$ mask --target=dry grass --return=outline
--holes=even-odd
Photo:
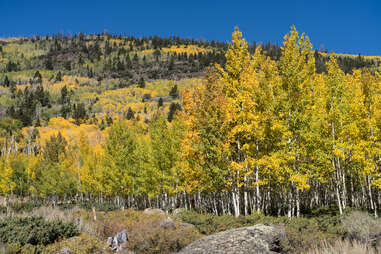
[[[381,219],[376,219],[370,216],[368,213],[359,211],[354,211],[344,217],[341,221],[341,225],[346,233],[347,240],[339,240],[331,244],[323,240],[318,246],[311,248],[307,254],[372,254],[381,253],[381,247],[377,241],[376,241],[381,233]]]
[[[93,236],[85,234],[81,234],[80,236],[74,237],[63,241],[57,242],[51,245],[47,246],[43,253],[68,253],[70,252],[64,252],[61,250],[70,249],[71,251],[70,253],[85,254],[102,254],[115,253],[110,250],[106,248],[104,243],[103,243]]]
[[[23,217],[21,218],[35,216],[39,217],[40,216],[47,220],[52,220],[59,219],[65,221],[69,221],[73,219],[73,216],[82,210],[76,207],[72,209],[62,210],[56,207],[46,206],[44,206],[36,208],[29,212],[18,212],[20,213],[12,212],[8,216]],[[7,216],[5,215],[1,215],[0,218],[4,218]]]
[[[374,254],[379,253],[375,248],[371,247],[367,244],[356,241],[350,242],[349,240],[345,240],[341,241],[337,241],[332,245],[326,242],[322,242],[320,245],[310,249],[306,254]]]
[[[166,228],[163,226],[163,222],[168,219],[166,214],[147,214],[133,210],[127,210],[123,211],[117,211],[105,213],[100,213],[96,224],[98,237],[103,238],[113,235],[126,228],[128,236],[128,249],[138,253],[172,253],[178,251],[190,243],[196,240],[202,236],[195,227],[183,223],[179,221],[174,220],[172,225]]]
[[[370,243],[376,239],[381,233],[381,219],[376,219],[372,217],[367,213],[359,211],[356,211],[351,213],[347,216],[342,219],[342,224],[345,229],[348,233],[348,237],[351,239],[367,243]]]
[[[66,222],[72,222],[76,225],[80,232],[83,232],[90,235],[94,235],[97,233],[97,229],[95,225],[91,220],[91,216],[89,212],[77,207],[71,209],[67,209],[63,210],[56,207],[47,206],[43,206],[33,210],[30,212],[24,212],[16,213],[12,212],[9,216],[22,217],[22,218],[35,216],[42,217],[46,220],[60,220]],[[3,219],[8,216],[4,214],[5,215],[0,215],[0,219]]]
[[[47,220],[58,220],[75,223],[82,234],[80,237],[63,241],[49,247],[53,250],[57,250],[66,246],[79,251],[78,253],[86,253],[87,250],[93,248],[97,249],[102,245],[104,246],[107,238],[114,235],[122,230],[126,229],[128,237],[127,248],[137,253],[171,253],[176,252],[190,243],[198,239],[202,236],[194,226],[182,223],[179,219],[170,219],[166,213],[145,213],[140,211],[130,210],[121,210],[110,212],[97,212],[97,221],[94,221],[92,212],[75,207],[71,209],[62,210],[57,207],[44,207],[35,208],[29,212],[14,213],[12,216],[23,217],[40,216]]]

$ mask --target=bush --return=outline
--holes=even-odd
[[[351,240],[355,240],[364,243],[373,243],[376,238],[381,236],[381,220],[372,218],[368,213],[359,211],[354,211],[345,216],[342,220],[342,224],[345,231],[347,237]]]
[[[373,254],[380,253],[377,250],[363,243],[355,241],[352,242],[348,240],[337,240],[335,243],[331,244],[326,242],[322,242],[319,246],[315,246],[306,252],[303,253],[310,254]]]
[[[61,210],[69,210],[73,209],[76,205],[75,203],[61,203],[63,204],[58,204],[58,208]]]
[[[185,222],[192,224],[198,229],[200,233],[207,235],[235,228],[250,226],[257,224],[274,225],[283,229],[286,233],[286,237],[281,242],[284,252],[304,252],[311,246],[318,246],[322,241],[332,243],[339,238],[339,237],[343,232],[340,222],[340,217],[337,215],[332,216],[328,214],[320,217],[308,218],[295,218],[266,216],[257,212],[247,216],[241,216],[237,218],[231,215],[214,216],[211,214],[199,214],[193,211],[182,211],[177,216]]]
[[[127,245],[128,249],[137,253],[172,253],[178,251],[190,243],[202,237],[195,227],[183,223],[175,220],[173,222],[173,226],[165,227],[163,223],[169,218],[164,214],[146,214],[140,211],[128,210],[120,210],[106,213],[99,213],[94,226],[97,227],[97,234],[99,238],[105,239],[110,236],[112,236],[124,229],[127,229],[128,239]]]
[[[118,210],[121,208],[118,206],[113,204],[107,203],[86,202],[82,202],[78,204],[80,208],[87,210],[92,210],[92,209],[94,206],[97,211],[101,211],[105,212]]]
[[[13,204],[12,202],[10,206],[13,211],[18,213],[21,212],[30,212],[34,209],[42,206],[44,205],[40,202],[14,202]]]
[[[106,249],[104,249],[104,244],[102,244],[99,240],[92,236],[90,236],[86,234],[81,234],[80,236],[72,238],[62,241],[55,243],[46,247],[42,253],[62,253],[59,251],[61,251],[66,248],[70,250],[71,252],[69,253],[97,254],[102,253],[112,253]]]
[[[276,218],[256,213],[248,216],[241,216],[237,218],[231,215],[215,216],[211,214],[200,214],[196,212],[192,211],[181,211],[177,216],[183,221],[190,224],[194,225],[198,229],[200,233],[208,235],[227,230],[240,227],[249,226],[257,224],[264,224],[266,225],[273,224]]]
[[[39,245],[33,245],[27,244],[23,246],[21,244],[17,243],[12,243],[14,244],[7,244],[0,247],[0,253],[13,254],[38,254],[43,253],[44,247],[45,246]]]
[[[84,202],[74,203],[62,203],[57,205],[61,210],[65,210],[72,209],[76,206],[78,206],[83,209],[91,211],[93,206],[94,207],[95,207],[97,211],[105,211],[103,212],[119,210],[121,208],[116,205],[108,203],[100,203],[88,201]],[[44,206],[45,205],[41,202],[38,201],[34,202],[17,202],[11,203],[10,207],[13,211],[17,213],[26,212],[30,212],[37,208]],[[0,206],[0,213],[5,213],[6,211],[6,207],[4,207]]]
[[[305,253],[312,246],[318,246],[322,242],[332,242],[338,239],[338,235],[328,233],[320,228],[319,222],[315,219],[301,218],[293,218],[289,219],[287,218],[284,222],[284,228],[286,233],[286,237],[282,240],[282,244],[284,251],[294,253]]]
[[[60,239],[67,238],[77,235],[79,233],[76,227],[73,223],[65,223],[59,220],[46,221],[41,217],[33,217],[21,218],[13,217],[9,217],[2,220],[0,220],[0,242],[4,243],[13,244],[11,243],[19,244],[22,246],[29,244],[34,245],[46,245],[54,242]]]
[[[1,206],[0,204],[0,214],[6,214],[7,212],[7,208],[5,206]]]

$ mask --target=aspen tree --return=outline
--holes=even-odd
[[[310,102],[309,95],[311,92],[315,70],[315,63],[311,44],[308,37],[304,34],[300,35],[293,26],[290,32],[284,38],[283,46],[281,47],[282,55],[279,61],[279,71],[282,81],[282,87],[285,96],[282,100],[283,112],[288,114],[283,114],[284,118],[283,120],[287,123],[288,129],[287,145],[287,150],[283,151],[288,161],[284,168],[289,177],[290,184],[290,188],[288,192],[288,216],[291,217],[294,213],[294,202],[296,206],[296,216],[300,216],[300,192],[309,188],[308,182],[309,176],[303,163],[302,152],[302,148],[304,140],[303,136],[308,129],[308,116],[305,112],[307,106]]]

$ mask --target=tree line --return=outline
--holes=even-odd
[[[71,130],[61,133],[58,129],[47,132],[46,127],[26,128],[23,142],[15,142],[1,159],[0,172],[0,192],[5,195],[15,195],[46,199],[90,199],[117,203],[121,206],[138,208],[159,207],[167,210],[180,207],[218,214],[245,215],[256,212],[277,215],[299,216],[319,207],[335,204],[341,214],[348,207],[367,209],[377,215],[381,201],[380,191],[381,183],[381,142],[381,70],[374,71],[364,68],[345,73],[340,67],[334,53],[330,56],[326,66],[326,72],[317,72],[316,57],[308,37],[293,29],[285,36],[278,61],[264,55],[262,47],[256,47],[254,55],[250,53],[249,46],[238,29],[233,32],[233,41],[226,53],[226,65],[217,64],[208,69],[204,82],[195,87],[183,91],[181,95],[181,111],[177,111],[169,122],[159,107],[150,121],[117,120],[102,132],[89,124],[72,125],[69,120],[61,119],[62,125]]]

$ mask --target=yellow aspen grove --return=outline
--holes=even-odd
[[[381,140],[378,138],[381,137],[381,126],[376,123],[381,123],[381,91],[377,90],[377,92],[373,94],[374,98],[373,103],[374,103],[373,108],[374,109],[373,114],[373,119],[372,123],[375,124],[374,133],[375,140],[376,140],[378,144],[381,142]],[[378,189],[381,189],[381,171],[378,171],[375,175],[372,184],[377,187],[376,191],[378,194]],[[377,73],[376,71],[374,83],[372,86],[376,87],[380,90],[381,84],[381,64]],[[374,161],[375,167],[379,169],[380,168],[380,164],[381,152],[378,150],[376,154],[376,160]],[[376,146],[379,147],[379,145]]]
[[[287,124],[288,132],[286,136],[287,144],[283,151],[288,164],[284,165],[290,183],[287,196],[288,216],[290,217],[295,214],[296,216],[300,216],[300,192],[309,188],[307,181],[309,177],[308,168],[303,152],[303,147],[305,144],[305,135],[309,130],[309,116],[306,111],[310,105],[313,88],[313,80],[315,72],[315,61],[313,56],[312,47],[308,37],[304,34],[300,35],[293,26],[290,33],[285,36],[282,48],[282,55],[278,63],[283,92],[283,98],[280,98],[282,102],[283,119]]]
[[[0,104],[3,116],[0,121],[0,195],[37,200],[55,205],[59,202],[104,202],[123,208],[144,209],[150,207],[160,208],[168,212],[180,207],[217,215],[229,214],[237,217],[257,213],[268,215],[295,217],[303,216],[323,207],[333,208],[335,213],[345,215],[349,208],[371,211],[377,218],[381,207],[381,76],[380,57],[364,57],[314,51],[308,36],[292,27],[280,45],[247,43],[238,27],[232,32],[232,43],[172,39],[146,38],[139,39],[108,35],[74,37],[69,50],[77,50],[76,45],[88,52],[72,62],[65,62],[53,52],[63,45],[67,39],[23,39],[17,42],[2,41],[3,52],[0,67]],[[30,69],[42,66],[47,69],[42,70]]]
[[[7,159],[6,161],[2,160],[0,162],[0,193],[3,195],[7,196],[16,186],[16,184],[11,179],[13,171],[9,164],[9,162]]]
[[[229,153],[229,145],[227,141],[227,132],[226,125],[230,116],[227,111],[228,105],[222,91],[223,87],[217,78],[214,72],[210,71],[207,75],[207,79],[204,84],[191,90],[184,91],[182,95],[184,109],[180,116],[184,123],[185,127],[185,137],[181,143],[182,147],[181,154],[182,159],[179,163],[180,171],[186,192],[194,195],[199,200],[201,192],[213,193],[217,195],[223,195],[223,192],[229,189],[229,173],[228,169]],[[188,202],[190,209],[192,204]],[[196,202],[195,206],[201,205]],[[227,209],[224,205],[223,209]]]
[[[250,68],[251,56],[248,50],[248,43],[242,37],[242,33],[236,28],[232,36],[233,42],[226,54],[226,72],[222,67],[217,66],[224,93],[228,103],[228,110],[230,117],[228,125],[229,129],[228,138],[231,145],[230,150],[230,179],[229,183],[231,191],[234,210],[234,214],[237,218],[240,214],[241,206],[240,200],[241,190],[245,183],[247,176],[251,175],[248,165],[248,155],[247,153],[248,145],[245,140],[253,126],[251,126],[256,120],[254,109],[255,103],[253,94],[257,85],[254,74],[254,69]],[[247,192],[244,193],[245,199],[245,214],[247,214]],[[244,75],[248,72],[251,72],[251,74]],[[255,80],[250,80],[251,77]]]
[[[348,114],[348,103],[347,99],[350,98],[344,93],[349,90],[345,88],[345,84],[344,75],[338,66],[335,57],[331,56],[327,65],[326,88],[326,102],[328,126],[330,127],[332,162],[332,168],[334,172],[334,175],[332,179],[334,179],[335,192],[337,200],[337,204],[341,215],[342,214],[343,206],[345,207],[345,203],[342,194],[345,190],[345,182],[342,182],[342,174],[345,174],[345,170],[343,166],[344,156],[344,143],[348,142],[343,137],[343,132],[345,127],[348,123],[345,118]]]
[[[375,202],[377,190],[375,190],[373,186],[374,177],[378,174],[379,168],[379,156],[381,151],[378,128],[380,119],[377,115],[380,108],[380,97],[381,91],[379,86],[377,86],[377,79],[367,68],[360,71],[355,71],[353,75],[357,89],[353,89],[353,91],[358,91],[357,100],[353,100],[351,103],[353,106],[352,120],[356,125],[357,135],[358,137],[356,141],[357,158],[361,168],[364,188],[366,188],[369,198],[369,207],[374,213],[377,218],[377,202]],[[358,121],[353,121],[356,117]]]

